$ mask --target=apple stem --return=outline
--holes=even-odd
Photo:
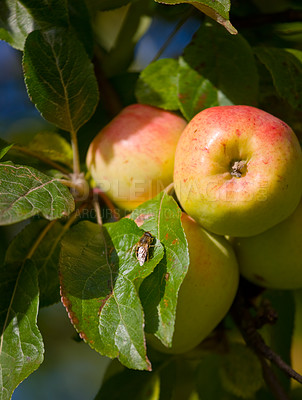
[[[98,224],[101,228],[102,229],[103,224],[101,214],[100,205],[98,201],[99,200],[94,200],[93,202],[94,210],[95,208],[97,222]]]
[[[231,168],[231,172],[230,172],[232,176],[240,178],[241,177],[246,174],[247,170],[247,163],[245,160],[242,160],[233,162]]]

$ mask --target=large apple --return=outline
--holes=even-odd
[[[262,233],[253,237],[239,238],[234,239],[235,250],[237,254],[241,274],[250,281],[264,287],[279,289],[293,289],[302,288],[302,200],[297,208],[291,216],[281,223]]]
[[[234,299],[237,290],[239,278],[238,264],[232,247],[228,241],[223,237],[210,233],[204,229],[190,217],[183,213],[181,221],[188,243],[190,262],[187,274],[180,288],[178,298],[176,313],[175,329],[171,348],[166,348],[154,335],[148,335],[148,340],[151,345],[161,351],[167,352],[175,354],[187,352],[197,346],[201,341],[207,337],[227,313]]]
[[[300,145],[294,133],[288,125],[274,116],[254,107],[244,106],[220,106],[203,110],[189,122],[178,143],[175,159],[174,179],[176,194],[184,210],[206,228],[216,234],[235,236],[249,236],[259,234],[287,218],[297,208],[302,192],[302,155]]]
[[[152,106],[140,104],[134,104],[125,108],[106,126],[100,132],[91,143],[87,156],[87,166],[97,186],[101,188],[118,206],[125,209],[132,210],[142,203],[152,198],[173,181],[174,154],[179,137],[186,125],[186,120],[170,112]]]

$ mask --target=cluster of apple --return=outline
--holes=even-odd
[[[172,352],[179,353],[190,350],[206,337],[221,320],[230,308],[237,290],[240,272],[247,279],[263,287],[282,289],[302,288],[302,152],[297,138],[289,126],[277,118],[257,108],[246,106],[224,106],[208,108],[199,113],[187,124],[185,120],[176,114],[147,105],[135,104],[127,107],[100,132],[91,144],[87,156],[87,166],[96,184],[121,208],[132,210],[145,201],[153,197],[173,181],[176,195],[183,210],[182,223],[189,245],[190,267],[179,292]]]

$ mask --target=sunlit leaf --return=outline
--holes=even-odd
[[[63,26],[67,27],[68,25],[67,0],[20,0],[20,2],[26,7],[28,11],[41,28],[46,29],[55,26]]]
[[[167,346],[171,346],[174,328],[178,291],[185,276],[189,265],[189,256],[186,238],[180,221],[181,211],[172,197],[163,192],[153,199],[143,204],[131,213],[131,218],[135,220],[144,220],[142,227],[144,230],[149,231],[162,242],[165,249],[165,255],[152,274],[145,279],[140,288],[140,294],[146,317],[146,332],[153,333]]]
[[[57,179],[52,178],[30,167],[18,165],[8,162],[2,162],[0,165],[0,225],[6,225],[15,223],[24,220],[41,213],[45,218],[50,220],[69,215],[74,210],[74,200],[67,187],[57,181]]]
[[[180,65],[178,71],[178,89],[179,93],[178,97],[179,107],[182,113],[189,122],[198,112],[199,112],[206,108],[220,105],[219,104],[219,94],[216,88],[209,80],[204,77],[182,59],[180,59]]]
[[[10,44],[13,47],[19,50],[23,50],[25,41],[29,33],[33,31],[34,27],[34,22],[32,17],[27,10],[19,0],[0,0],[0,39],[4,40]]]
[[[143,279],[151,273],[163,256],[163,248],[156,239],[149,260],[140,266],[135,256],[135,246],[143,232],[131,220],[125,219],[115,223],[105,224],[102,230],[98,225],[88,222],[83,222],[78,224],[67,233],[62,242],[62,250],[60,258],[61,284],[64,304],[75,327],[83,339],[94,349],[102,354],[112,358],[118,357],[125,366],[136,369],[151,369],[150,363],[146,355],[146,351],[144,335],[144,316],[138,293],[139,285]]]
[[[155,106],[169,110],[176,110],[179,108],[178,101],[178,87],[177,89],[178,78],[177,74],[178,70],[178,62],[173,59],[162,59],[148,65],[141,73],[137,82],[135,94],[139,102]]]
[[[231,4],[230,0],[154,0],[160,3],[175,5],[176,4],[190,4],[194,6],[202,12],[216,21],[220,24],[224,26],[231,34],[236,34],[237,30],[233,26],[229,20],[229,13]]]
[[[0,159],[2,159],[5,155],[11,148],[14,145],[12,144],[11,144],[0,138]]]

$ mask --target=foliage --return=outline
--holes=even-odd
[[[147,347],[145,333],[152,333],[167,347],[171,346],[173,333],[178,292],[187,270],[189,262],[187,242],[180,220],[181,211],[175,200],[165,191],[133,211],[129,218],[113,222],[117,212],[106,202],[100,202],[94,189],[88,185],[84,163],[87,146],[77,146],[86,137],[90,138],[125,106],[135,101],[174,111],[189,120],[201,110],[218,105],[245,104],[259,107],[276,115],[292,126],[301,142],[302,138],[301,112],[302,108],[302,6],[295,0],[269,2],[267,7],[255,0],[243,2],[224,0],[75,0],[47,0],[42,3],[35,0],[3,0],[0,5],[0,38],[23,53],[23,72],[29,97],[44,118],[54,126],[53,132],[41,132],[25,145],[0,141],[0,225],[9,225],[24,221],[28,223],[24,229],[19,229],[8,247],[0,271],[1,298],[0,303],[0,396],[2,400],[10,399],[15,388],[43,362],[43,341],[37,325],[38,308],[59,302],[60,295],[73,325],[81,338],[101,354],[120,361],[112,361],[111,372],[106,378],[95,399],[204,399],[273,398],[271,390],[264,385],[260,371],[267,368],[242,342],[230,345],[219,343],[219,329],[195,354],[176,357],[162,355]],[[201,26],[179,57],[154,59],[146,68],[138,73],[131,70],[137,41],[148,29],[146,22],[156,18],[178,22],[177,29],[188,19],[198,20]],[[294,299],[290,293],[266,292],[259,297],[267,295],[280,314],[281,324],[263,329],[271,347],[289,363],[294,316]],[[145,231],[149,231],[155,239],[149,262],[141,266],[135,256],[136,245]],[[225,319],[224,341],[237,342],[238,332],[229,316]],[[100,218],[92,212],[93,204],[110,212],[109,222],[100,225]],[[106,27],[100,25],[102,13],[120,23]],[[279,378],[286,392],[290,393],[289,379],[280,374]],[[140,228],[133,222],[142,214],[149,215]],[[297,389],[290,395],[296,399]],[[112,43],[106,47],[109,37]]]

